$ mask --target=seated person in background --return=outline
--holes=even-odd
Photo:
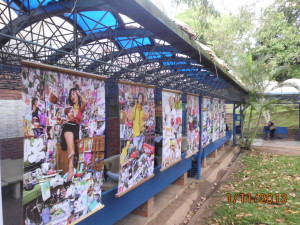
[[[276,127],[275,127],[273,122],[269,121],[267,126],[267,130],[271,131],[270,132],[270,139],[274,140],[272,139],[274,139],[274,134],[276,130]]]

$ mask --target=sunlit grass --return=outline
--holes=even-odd
[[[300,157],[292,156],[283,156],[267,153],[262,153],[244,152],[240,161],[243,165],[243,169],[233,175],[218,195],[221,202],[212,216],[207,219],[207,224],[244,224],[300,224]],[[249,204],[247,196],[242,203],[240,193],[255,195],[256,194],[272,194],[274,203],[255,203],[253,198]],[[231,202],[228,203],[227,193],[231,193]],[[285,201],[281,194],[286,194],[287,203],[280,204]],[[233,199],[236,193],[238,197],[236,203],[233,203]],[[274,194],[279,194],[278,202]],[[271,202],[271,196],[268,200]]]

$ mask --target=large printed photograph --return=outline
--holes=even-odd
[[[187,145],[187,157],[193,154],[199,150],[200,136],[200,129],[199,125],[200,121],[199,116],[199,97],[197,96],[187,95]]]
[[[212,143],[220,138],[220,120],[221,106],[219,102],[219,99],[213,98],[213,130],[212,135],[213,133],[212,139]]]
[[[163,90],[162,94],[163,122],[163,138],[162,161],[162,169],[166,168],[170,166],[176,162],[181,159],[182,132],[182,98],[181,94],[164,91]]]
[[[154,90],[153,88],[142,87],[133,85],[119,84],[119,96],[120,118],[120,133],[121,143],[120,166],[120,174],[119,178],[118,191],[117,195],[121,195],[137,185],[146,179],[152,177],[154,172],[154,154],[155,150],[154,146],[155,128],[155,113]]]
[[[70,224],[103,207],[101,200],[101,195],[103,171],[105,116],[105,94],[104,81],[71,75],[60,72],[26,66],[22,66],[22,97],[25,104],[24,113],[24,157],[23,196],[23,221],[25,225],[38,224]]]
[[[213,125],[212,116],[212,109],[211,98],[207,97],[203,97],[202,102],[202,136],[201,134],[202,148],[203,148],[212,142],[212,123]]]
[[[220,110],[221,108],[220,119],[220,138],[224,137],[225,135],[226,137],[226,108],[225,101],[223,100],[221,100],[221,106]]]

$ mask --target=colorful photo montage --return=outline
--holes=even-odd
[[[213,130],[212,143],[220,138],[220,113],[221,111],[220,106],[219,99],[213,98],[213,126]]]
[[[199,150],[200,136],[200,130],[199,105],[199,97],[197,96],[187,95],[187,144],[188,142],[187,149],[187,156],[189,156],[195,153]]]
[[[104,81],[67,74],[66,72],[59,72],[58,68],[54,70],[37,68],[33,65],[25,64],[22,68],[22,80],[23,86],[22,97],[25,104],[24,111],[24,160],[23,193],[24,225],[35,224],[70,224],[77,221],[102,208],[101,197],[103,170],[105,118],[105,94]]]
[[[120,172],[117,196],[119,196],[125,193],[146,179],[152,177],[154,172],[154,154],[155,150],[154,146],[155,128],[155,113],[154,90],[153,88],[124,84],[119,83],[119,96],[120,118],[120,136],[121,142],[120,165]]]
[[[211,98],[207,97],[203,97],[202,100],[202,136],[201,134],[202,148],[203,148],[212,142],[212,122],[213,124],[212,117],[212,109]]]
[[[220,121],[220,138],[226,136],[226,108],[225,101],[223,100],[220,101],[221,105]]]
[[[162,101],[163,113],[162,117],[163,121],[163,138],[162,161],[162,170],[172,165],[176,162],[181,159],[181,155],[182,133],[182,97],[181,93],[175,93],[166,91],[162,91]]]

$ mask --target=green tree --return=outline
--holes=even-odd
[[[257,43],[253,52],[254,56],[258,59],[264,56],[269,55],[274,59],[279,66],[287,66],[289,69],[283,72],[283,73],[276,77],[276,81],[283,81],[289,78],[300,78],[300,70],[299,66],[300,60],[300,41],[299,28],[288,22],[283,12],[278,12],[272,8],[267,8],[261,18],[261,25],[255,34],[255,38]]]
[[[199,36],[199,41],[211,47],[219,58],[223,59],[232,69],[236,70],[238,67],[238,63],[240,56],[243,56],[252,46],[251,37],[254,31],[255,14],[253,8],[244,6],[237,15],[226,14],[228,15],[222,15],[214,9],[205,13],[203,13],[196,7],[205,7],[202,5],[193,5],[190,3],[191,7],[177,15],[178,19],[188,24]],[[192,1],[178,0],[176,2],[186,3]]]
[[[300,1],[298,0],[277,0],[274,5],[274,9],[275,8],[277,12],[281,12],[285,14],[284,15],[288,23],[298,28],[299,30],[300,26]]]
[[[200,36],[198,38],[201,43],[208,44],[208,40],[207,33],[208,35],[211,31],[212,24],[211,23],[213,19],[218,17],[220,16],[219,12],[215,9],[213,5],[210,1],[206,0],[173,0],[173,3],[176,5],[182,4],[186,4],[189,8],[178,15],[177,18],[186,23]]]
[[[251,146],[256,135],[260,127],[260,121],[263,115],[263,112],[269,109],[272,104],[277,102],[277,100],[269,100],[265,98],[262,94],[266,86],[285,68],[277,67],[276,62],[272,61],[267,55],[265,58],[258,60],[253,60],[253,57],[251,53],[247,53],[242,57],[241,62],[239,69],[239,76],[247,88],[248,92],[248,96],[244,107],[248,109],[244,111],[244,117],[247,121],[243,128],[244,138],[241,139],[240,144],[240,148],[244,150],[251,150]],[[259,116],[254,119],[254,113]]]

